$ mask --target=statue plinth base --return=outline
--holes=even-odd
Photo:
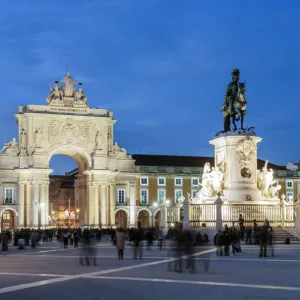
[[[105,151],[104,153],[103,149],[95,149],[94,151],[94,155],[97,156],[104,156],[105,155]]]
[[[35,148],[34,153],[35,154],[39,154],[44,153],[44,148],[40,147],[41,148]]]
[[[27,150],[25,148],[21,148],[20,151],[20,155],[23,156],[27,156]]]
[[[261,200],[261,192],[257,186],[257,145],[262,139],[251,132],[243,133],[228,132],[221,135],[210,141],[210,144],[214,145],[215,151],[215,169],[222,165],[224,170],[223,175],[223,200],[229,203],[235,203],[259,201]]]

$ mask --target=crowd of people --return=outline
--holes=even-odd
[[[169,265],[169,269],[177,272],[181,272],[183,267],[181,257],[187,255],[187,269],[191,272],[195,272],[195,267],[193,255],[193,250],[195,246],[208,246],[210,241],[207,233],[193,230],[183,230],[181,226],[177,228],[170,228],[166,235],[162,228],[155,228],[144,229],[132,228],[128,229],[118,228],[95,229],[91,228],[83,228],[72,229],[68,228],[54,229],[22,229],[11,232],[3,232],[0,236],[3,252],[8,251],[9,242],[20,249],[30,246],[34,249],[42,243],[52,242],[55,238],[60,243],[61,247],[66,249],[70,247],[79,248],[79,242],[82,247],[81,253],[80,264],[90,264],[89,259],[92,258],[94,264],[96,264],[95,245],[100,242],[109,242],[116,246],[119,259],[123,261],[125,245],[131,245],[133,250],[132,253],[133,259],[142,259],[144,246],[150,251],[155,242],[159,251],[163,250],[164,240],[170,240],[170,245],[168,253],[172,259]],[[230,256],[242,251],[240,242],[246,240],[246,244],[252,244],[252,242],[260,246],[260,251],[259,256],[267,257],[267,249],[268,245],[272,245],[272,229],[267,219],[262,226],[258,226],[254,219],[252,227],[245,227],[244,220],[240,214],[237,227],[233,221],[231,228],[227,224],[224,229],[217,232],[213,240],[217,250],[217,255]]]
[[[245,241],[246,245],[252,245],[252,243],[260,246],[259,257],[267,257],[267,251],[268,245],[272,252],[272,256],[274,256],[272,228],[266,218],[262,226],[258,226],[256,219],[253,222],[253,226],[246,227],[242,215],[240,215],[238,225],[237,227],[233,221],[231,228],[226,224],[224,230],[219,230],[214,237],[214,244],[217,248],[217,255],[226,255],[224,256],[234,255],[238,252],[242,251],[240,242],[244,240],[246,234],[246,239]]]

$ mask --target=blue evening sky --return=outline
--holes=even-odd
[[[278,164],[299,161],[299,133],[298,124],[300,105],[300,17],[300,1],[254,0],[250,1],[150,0],[50,0],[16,0],[1,0],[0,52],[1,78],[0,142],[5,143],[18,134],[14,117],[18,105],[44,104],[51,83],[65,76],[66,64],[76,80],[83,82],[90,106],[112,110],[118,122],[115,126],[115,140],[130,153],[213,156],[213,148],[208,142],[222,127],[223,120],[220,110],[223,103],[226,86],[230,81],[232,68],[240,68],[241,80],[247,83],[248,114],[245,126],[255,126],[257,134],[264,139],[258,150],[259,157]],[[63,161],[54,157],[50,163],[57,174],[75,166],[70,160]]]

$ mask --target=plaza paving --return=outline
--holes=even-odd
[[[81,249],[61,249],[58,243],[46,243],[35,250],[28,248],[24,250],[17,250],[11,246],[7,255],[0,257],[0,297],[7,300],[16,299],[103,299],[107,300],[122,299],[220,299],[300,299],[300,245],[277,245],[275,251],[275,257],[259,258],[257,246],[243,246],[243,251],[235,256],[225,257],[216,256],[214,247],[196,247],[196,256],[197,274],[167,272],[169,243],[163,251],[158,251],[155,246],[151,251],[144,250],[144,256],[142,260],[132,260],[132,248],[128,246],[125,250],[125,256],[123,261],[117,260],[117,250],[110,244],[101,243],[97,245],[97,266],[85,266],[79,265],[79,257]],[[209,264],[208,272],[204,271],[204,263]]]

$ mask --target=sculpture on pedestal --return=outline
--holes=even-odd
[[[244,117],[246,114],[246,106],[247,104],[245,96],[246,90],[245,82],[240,84],[239,80],[240,70],[236,69],[232,71],[232,82],[228,84],[225,96],[225,101],[222,107],[221,111],[223,112],[224,120],[224,132],[230,131],[231,121],[234,127],[233,129],[236,130],[238,129],[236,124],[239,120],[241,124],[240,129],[244,131]]]
[[[4,143],[4,145],[2,149],[1,148],[1,153],[5,153],[10,154],[8,153],[17,154],[19,153],[19,145],[17,141],[16,142],[16,138],[13,138],[12,141],[8,142],[9,143]]]
[[[98,150],[102,150],[102,135],[98,129],[95,139],[95,149]]]
[[[75,81],[74,81],[70,73],[71,72],[67,72],[67,75],[60,81],[58,82],[62,82],[64,83],[63,92],[64,96],[69,97],[74,97],[75,95],[76,89],[75,91],[74,84],[82,85],[80,84],[83,84]]]
[[[85,104],[87,103],[87,98],[83,91],[83,88],[79,88],[78,92],[76,92],[76,101],[82,102],[81,101]]]
[[[42,147],[43,135],[43,134],[40,128],[38,128],[35,133],[35,146],[36,148],[40,148]]]
[[[257,175],[257,179],[258,187],[260,190],[263,198],[266,199],[277,199],[278,197],[278,192],[281,188],[281,186],[279,185],[277,180],[274,180],[273,175],[273,170],[271,169],[268,170],[268,159],[261,171],[258,171]]]
[[[202,181],[200,185],[202,186],[201,190],[197,193],[196,198],[207,197],[212,197],[220,193],[221,194],[223,193],[224,185],[224,179],[225,165],[224,161],[222,161],[215,167],[211,168],[209,161],[205,163],[202,177]]]
[[[20,148],[22,149],[26,149],[27,141],[27,135],[24,128],[22,128],[20,135]]]

